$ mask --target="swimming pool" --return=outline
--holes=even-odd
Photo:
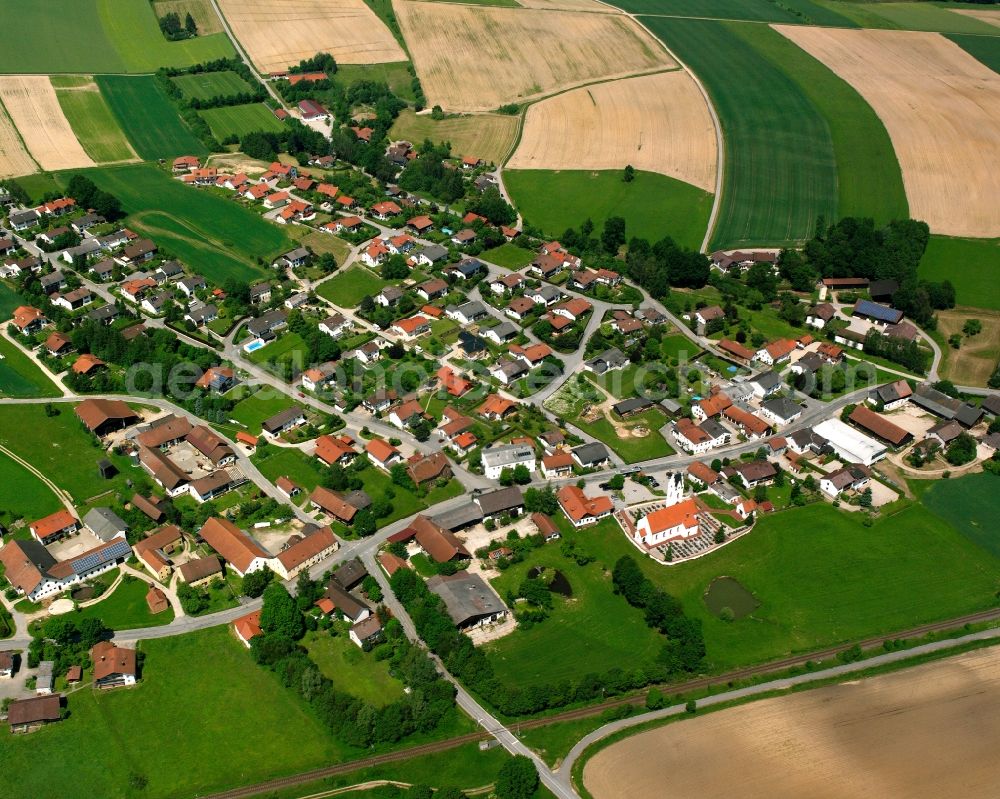
[[[251,353],[265,346],[265,342],[259,339],[257,339],[245,345],[243,348],[246,352]]]

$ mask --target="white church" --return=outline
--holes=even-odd
[[[666,474],[666,506],[653,511],[638,521],[633,535],[635,543],[649,548],[653,548],[673,540],[692,538],[700,534],[697,505],[693,498],[685,498],[684,473],[676,472]]]

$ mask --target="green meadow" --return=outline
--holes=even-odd
[[[98,75],[96,79],[103,95],[133,147],[140,157],[146,160],[175,157],[181,155],[207,155],[207,149],[182,121],[175,107],[153,76],[122,76]]]
[[[569,226],[578,229],[586,219],[590,218],[599,234],[604,221],[611,216],[622,216],[626,221],[626,238],[639,237],[654,242],[668,236],[690,248],[699,248],[704,236],[712,203],[712,195],[690,184],[663,175],[639,171],[632,182],[626,184],[619,170],[592,171],[582,170],[505,170],[504,175],[505,186],[526,221],[540,228],[548,236],[559,237]]]
[[[268,106],[263,103],[253,103],[244,105],[222,107],[202,110],[199,113],[209,126],[214,136],[221,141],[232,135],[241,138],[247,133],[256,132],[280,132],[284,126],[281,120],[277,119]]]
[[[955,287],[957,305],[1000,310],[1000,239],[966,239],[932,235],[918,269],[920,278],[935,281],[949,280]]]

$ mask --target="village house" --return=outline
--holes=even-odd
[[[837,499],[843,491],[856,491],[863,488],[870,482],[870,470],[859,464],[850,464],[840,469],[822,476],[819,483],[821,491],[828,496]]]
[[[578,528],[593,524],[610,515],[615,508],[610,497],[603,495],[588,497],[578,486],[563,486],[556,495],[561,509],[573,526]]]
[[[536,470],[536,454],[532,446],[511,444],[495,446],[482,451],[482,462],[486,478],[493,480],[498,480],[505,469],[513,470],[516,466],[523,465],[530,473]]]
[[[284,580],[294,579],[303,571],[327,558],[339,548],[339,543],[330,526],[324,526],[291,543],[276,556],[273,563],[273,569]]]
[[[507,616],[508,610],[499,597],[480,575],[463,570],[452,575],[436,575],[427,581],[427,588],[441,598],[448,614],[457,628],[464,631],[499,621]]]
[[[384,471],[389,472],[394,465],[403,462],[403,457],[397,448],[385,441],[380,439],[370,439],[365,446],[366,455],[373,464]]]
[[[241,577],[249,573],[273,566],[273,557],[258,542],[227,519],[219,517],[212,517],[206,522],[199,531],[200,538],[217,552],[228,565]]]
[[[275,438],[288,431],[305,423],[306,419],[303,409],[298,406],[292,406],[292,407],[282,411],[265,420],[261,423],[262,431],[265,435],[271,438]]]
[[[90,654],[93,664],[93,677],[95,687],[103,689],[131,686],[135,685],[138,675],[136,651],[118,646],[108,641],[101,641],[92,648]]]

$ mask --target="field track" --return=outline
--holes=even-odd
[[[82,148],[62,110],[55,92],[47,76],[2,76],[0,80],[0,99],[21,135],[27,149],[43,170],[53,170],[91,166],[95,163]]]
[[[926,220],[933,232],[952,236],[991,237],[1000,235],[1000,171],[996,167],[1000,160],[1000,77],[956,45],[939,34],[895,31],[821,29],[798,26],[776,26],[777,30],[832,69],[866,99],[885,124],[899,159],[912,218]]]
[[[461,745],[490,737],[485,730],[368,758],[342,763],[256,784],[209,795],[202,799],[241,799],[292,787],[373,766],[401,761],[428,754],[450,750]],[[827,660],[850,648],[853,644],[843,645],[746,668],[709,678],[698,678],[684,682],[655,686],[668,695],[681,694],[781,672],[813,662]],[[629,705],[645,707],[645,692],[637,695],[626,696],[544,717],[509,723],[508,727],[517,731],[542,727],[557,723],[595,717],[607,710]],[[879,646],[887,639],[913,639],[935,632],[957,629],[965,625],[1000,620],[1000,609],[990,609],[954,619],[924,625],[905,631],[858,642],[864,650]]]
[[[395,0],[393,6],[430,105],[437,104],[450,111],[489,111],[507,103],[520,102],[604,78],[620,77],[677,66],[664,49],[632,20],[620,14],[478,6],[403,0]]]
[[[684,721],[683,726],[668,724],[626,737],[597,752],[583,767],[584,782],[593,799],[615,799],[621,796],[656,797],[667,783],[674,798],[740,796],[746,799],[791,799],[801,797],[860,799],[874,795],[915,799],[934,799],[945,796],[985,797],[994,795],[997,776],[992,744],[1000,733],[1000,656],[994,647],[967,652],[891,673],[755,701]]]
[[[282,71],[319,52],[328,52],[341,64],[364,64],[405,61],[405,54],[388,29],[362,0],[223,0],[219,0],[219,6],[234,34],[259,70],[265,72]]]
[[[714,193],[717,167],[716,138],[712,120],[704,99],[691,77],[682,70],[608,82],[573,90],[542,101],[529,108],[520,144],[507,166],[512,169],[620,169],[627,165],[676,178]]]

